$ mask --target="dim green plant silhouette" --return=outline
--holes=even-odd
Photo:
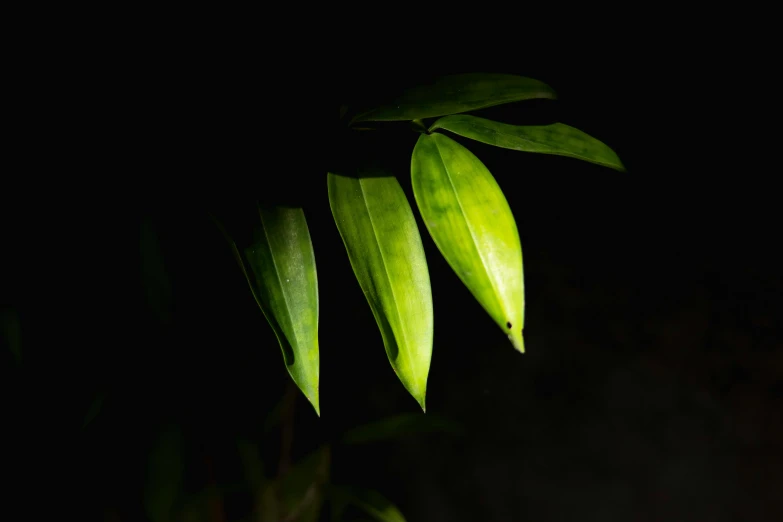
[[[613,149],[582,131],[560,122],[543,125],[514,125],[485,118],[476,112],[503,104],[557,98],[553,89],[539,80],[506,74],[462,74],[441,77],[432,82],[405,90],[385,102],[359,107],[342,106],[334,112],[339,161],[331,162],[323,174],[322,197],[327,199],[334,225],[345,250],[344,261],[350,266],[374,316],[392,371],[424,412],[432,357],[435,308],[428,264],[417,216],[441,256],[517,352],[525,353],[525,287],[522,247],[516,221],[500,184],[468,145],[473,142],[520,152],[565,156],[622,172],[626,169]],[[300,391],[320,417],[319,278],[317,262],[305,205],[259,202],[241,240],[215,218],[260,310],[276,336],[291,381],[281,403],[267,415],[264,432],[281,427],[280,462],[275,470],[263,458],[259,440],[238,439],[236,453],[242,464],[243,482],[232,484],[211,483],[197,492],[187,491],[185,477],[188,466],[187,437],[182,427],[172,424],[161,429],[149,454],[143,508],[149,521],[205,521],[220,520],[223,498],[238,491],[253,498],[252,514],[245,520],[314,522],[325,519],[405,522],[404,516],[391,499],[365,485],[333,483],[331,475],[335,450],[430,431],[460,434],[461,427],[434,412],[396,415],[342,432],[336,440],[325,441],[298,461],[291,459],[292,408]],[[141,231],[142,269],[148,300],[160,322],[171,321],[172,291],[152,223],[144,221]],[[374,147],[390,134],[383,131],[406,133],[415,144],[405,151],[407,168],[392,167]],[[3,313],[1,326],[16,363],[22,362],[19,320],[14,313]],[[100,392],[86,410],[81,429],[89,431],[111,397]],[[412,197],[408,196],[399,180],[409,178]],[[374,143],[358,136],[378,135]]]

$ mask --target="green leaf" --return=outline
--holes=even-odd
[[[241,256],[235,244],[229,239],[230,243],[246,277],[257,302],[280,342],[285,363],[290,375],[320,416],[319,397],[319,363],[318,322],[319,306],[316,269],[313,248],[304,213],[301,208],[277,206],[259,206],[260,224],[254,243],[243,251],[245,256]]]
[[[467,149],[447,136],[435,133],[431,135],[421,134],[414,149],[411,168],[414,195],[425,224],[436,245],[448,263],[494,321],[501,327],[517,350],[524,352],[523,338],[524,314],[524,288],[521,245],[516,225],[507,201],[492,175],[476,156]]]
[[[429,118],[475,110],[502,104],[536,98],[557,98],[552,88],[540,81],[526,77],[504,74],[487,74],[471,73],[465,74],[443,76],[431,84],[415,87],[406,91],[391,102],[358,114],[352,119],[351,123],[366,121],[396,121]]]
[[[431,432],[445,432],[453,434],[461,433],[462,427],[457,423],[445,417],[431,414],[426,415],[418,414],[402,414],[350,429],[343,436],[342,441],[346,444],[360,444]]]
[[[329,445],[324,445],[295,464],[277,483],[283,511],[285,515],[281,519],[302,522],[313,522],[317,520],[322,507],[325,495],[325,490],[329,477],[331,455]]]
[[[330,489],[331,496],[337,508],[332,511],[332,520],[342,520],[343,513],[348,506],[352,505],[369,515],[375,520],[381,522],[406,522],[404,517],[398,508],[382,495],[376,491],[354,487],[334,486]]]
[[[328,190],[331,209],[356,277],[369,303],[380,329],[388,357],[395,372],[405,387],[425,411],[426,384],[431,360],[433,333],[433,313],[429,274],[420,236],[411,207],[397,179],[392,175],[380,169],[368,169],[360,172],[358,178],[328,173]]]
[[[464,137],[494,146],[521,151],[566,156],[594,163],[621,171],[625,169],[616,153],[604,143],[577,129],[561,123],[539,126],[515,126],[469,115],[456,115],[440,118],[430,127],[429,132],[439,129],[447,130]]]

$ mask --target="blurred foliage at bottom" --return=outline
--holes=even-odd
[[[290,383],[283,399],[266,419],[261,440],[269,443],[269,436],[280,436],[277,448],[266,452],[255,441],[239,438],[234,446],[217,449],[225,470],[217,471],[214,456],[196,450],[181,427],[175,424],[162,425],[148,451],[143,496],[143,513],[152,522],[220,522],[229,520],[240,522],[299,522],[376,520],[382,522],[405,522],[405,518],[398,508],[380,492],[368,488],[358,476],[356,484],[344,485],[332,483],[332,445],[340,446],[343,454],[349,454],[352,445],[374,443],[411,434],[438,433],[457,437],[461,432],[459,425],[438,415],[404,414],[353,428],[332,444],[326,443],[292,461],[294,407],[299,394]],[[115,507],[107,509],[106,518],[113,521],[130,520],[127,511]],[[279,456],[279,462],[264,462],[263,455]]]

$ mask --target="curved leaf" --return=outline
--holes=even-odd
[[[365,170],[356,177],[328,173],[328,187],[330,206],[356,277],[369,303],[380,329],[388,357],[395,372],[405,387],[425,410],[426,384],[431,360],[433,329],[432,300],[428,270],[420,235],[409,203],[395,176],[379,170]]]
[[[230,242],[257,302],[280,342],[286,366],[294,381],[320,415],[319,398],[318,294],[316,269],[313,248],[304,213],[301,208],[276,206],[259,206],[260,226],[252,245],[244,250],[242,257],[235,244]]]
[[[343,434],[342,440],[343,444],[363,444],[409,436],[415,436],[423,433],[440,432],[455,435],[462,433],[463,429],[461,425],[446,417],[430,414],[426,415],[418,414],[402,414],[353,428]]]
[[[521,246],[516,225],[507,201],[492,175],[476,156],[467,149],[447,136],[435,133],[431,135],[421,135],[414,149],[411,167],[414,196],[428,230],[441,253],[458,276],[493,319],[503,330],[517,350],[524,352],[523,338],[524,314],[524,289]]]
[[[520,76],[505,74],[489,74],[471,73],[445,76],[438,79],[433,83],[412,88],[406,91],[400,96],[388,103],[358,114],[352,119],[351,123],[366,121],[395,121],[428,118],[476,110],[502,104],[536,98],[557,98],[551,87],[537,80]]]
[[[429,132],[439,129],[447,130],[464,137],[498,147],[522,151],[566,156],[594,163],[621,171],[626,171],[616,153],[604,143],[577,129],[561,123],[539,126],[515,126],[469,115],[456,115],[440,118],[430,127]]]
[[[405,518],[397,507],[377,491],[354,487],[336,486],[330,487],[330,495],[333,503],[332,520],[342,520],[343,514],[348,506],[352,505],[369,515],[375,520],[379,522],[405,522]]]
[[[331,448],[325,444],[300,460],[283,476],[278,480],[276,486],[280,496],[282,512],[285,513],[281,520],[288,520],[300,522],[316,522],[319,518],[325,496],[325,490],[329,480],[331,459]]]

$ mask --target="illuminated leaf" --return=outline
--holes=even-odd
[[[430,84],[418,86],[408,90],[389,102],[361,113],[352,118],[352,123],[368,121],[393,121],[423,119],[470,111],[507,103],[536,98],[556,98],[555,94],[551,87],[537,80],[520,76],[505,74],[487,74],[472,73],[444,76]]]
[[[319,306],[316,269],[313,248],[304,213],[301,208],[277,206],[259,206],[260,223],[253,244],[245,249],[242,256],[232,240],[231,245],[262,311],[274,331],[281,346],[285,363],[291,377],[320,415],[319,398],[319,361],[318,324]]]
[[[524,288],[521,245],[516,225],[507,201],[492,175],[478,158],[467,149],[447,136],[436,133],[430,135],[422,134],[414,148],[411,167],[414,196],[426,226],[435,243],[448,263],[482,306],[504,332],[517,350],[524,352],[523,338],[524,314]]]
[[[427,380],[431,358],[433,335],[433,313],[429,274],[419,232],[410,205],[395,176],[381,170],[367,170],[354,177],[328,173],[328,190],[331,209],[357,279],[369,303],[381,332],[389,360],[400,380],[424,410]]]
[[[539,126],[516,126],[493,121],[469,115],[456,115],[440,118],[429,128],[430,132],[439,129],[444,129],[467,138],[491,145],[514,150],[565,156],[575,158],[615,169],[621,171],[625,169],[616,153],[604,143],[577,129],[561,123]]]

